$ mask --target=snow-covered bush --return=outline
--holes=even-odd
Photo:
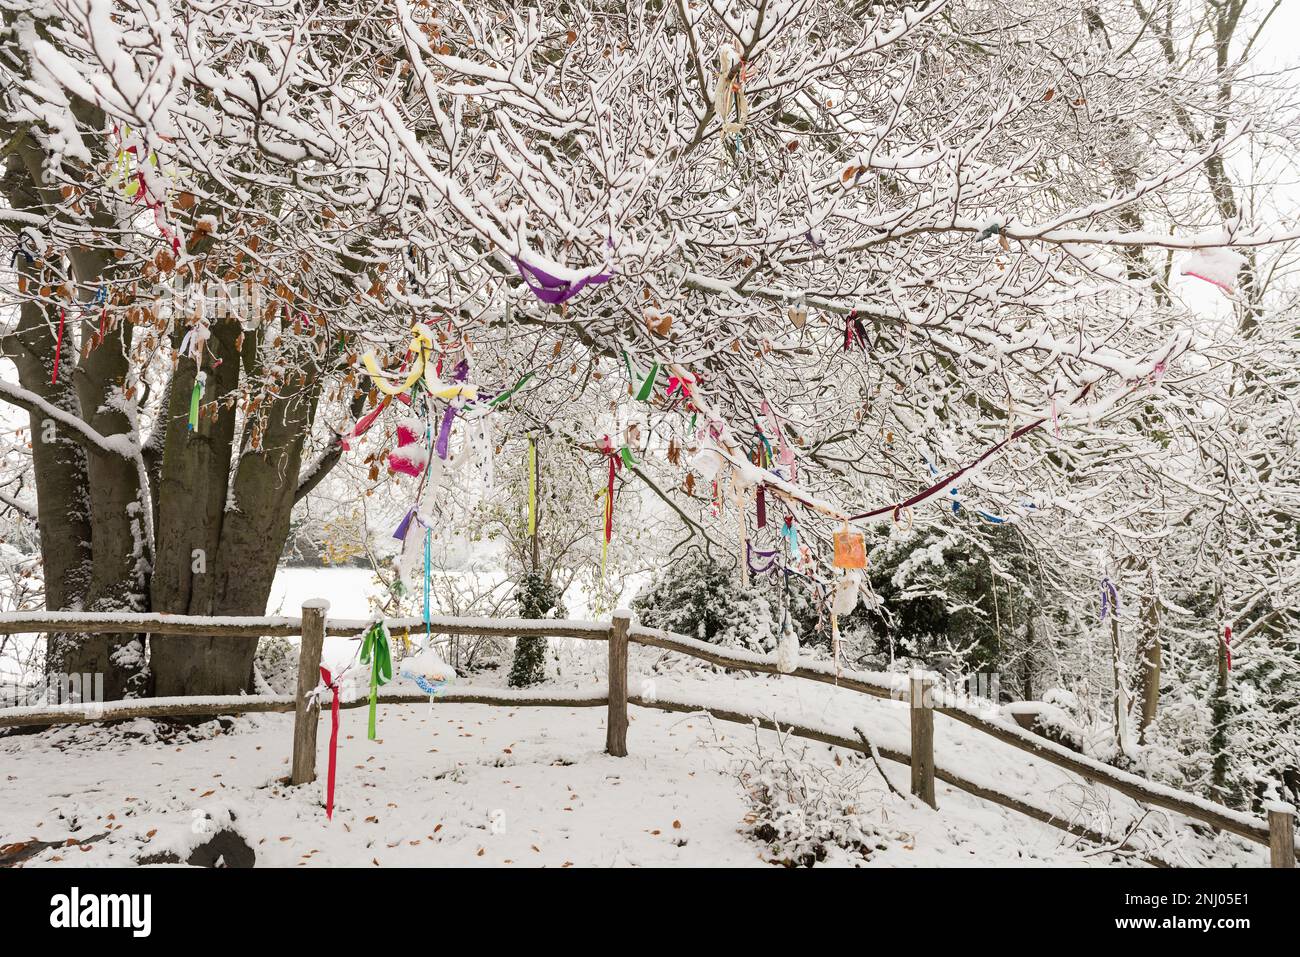
[[[842,626],[845,631],[859,628],[878,664],[908,659],[936,669],[958,673],[1014,670],[1019,644],[1036,603],[1032,555],[1023,537],[1006,528],[986,524],[964,509],[941,525],[910,535],[891,535],[873,553],[868,572],[872,588],[881,601],[878,609],[861,608]]]
[[[548,643],[546,637],[520,637],[515,643],[512,665],[508,680],[509,687],[527,687],[545,681]],[[516,595],[520,618],[543,619],[556,610],[560,602],[560,595],[549,580],[537,572],[529,572],[523,576]]]
[[[734,572],[701,552],[693,551],[678,560],[665,564],[649,586],[632,602],[639,621],[648,626],[675,632],[704,641],[725,644],[736,644],[768,650],[775,645],[771,608],[755,589],[742,589]],[[761,624],[768,622],[768,632],[765,640]]]
[[[299,655],[299,646],[284,638],[274,637],[260,639],[254,663],[257,674],[268,688],[270,693],[279,694],[292,694],[296,692]]]
[[[723,749],[733,758],[732,772],[741,785],[751,810],[746,814],[744,833],[764,845],[764,860],[787,867],[811,867],[832,857],[859,863],[901,836],[884,830],[871,820],[871,813],[887,796],[885,791],[871,786],[870,780],[877,772],[866,762],[838,757],[828,763],[809,759],[807,745],[796,745],[790,737],[778,734],[775,745],[767,748],[760,742]]]

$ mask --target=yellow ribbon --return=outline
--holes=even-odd
[[[600,534],[602,543],[600,576],[600,580],[603,582],[605,575],[606,564],[608,545],[608,540],[603,531],[607,527],[613,500],[609,497],[607,489],[602,488],[597,498],[605,498],[605,504],[603,516],[605,521],[602,525]]]
[[[423,377],[426,389],[431,396],[448,401],[460,400],[471,401],[477,398],[477,386],[467,383],[445,383],[437,378],[434,364],[428,360],[434,345],[432,332],[423,323],[417,323],[412,326],[412,338],[407,350],[413,357],[411,369],[400,384],[395,384],[385,375],[372,351],[367,351],[362,358],[363,365],[377,388],[386,395],[395,396],[409,392]]]
[[[372,351],[367,351],[362,358],[363,365],[378,389],[386,395],[394,396],[406,393],[425,375],[428,355],[433,350],[433,338],[429,328],[420,323],[412,325],[412,338],[407,351],[413,355],[411,369],[400,385],[395,386],[387,378],[380,367]]]

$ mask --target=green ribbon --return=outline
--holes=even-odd
[[[634,370],[629,356],[626,350],[623,350],[623,356],[628,373],[635,392],[634,398],[638,401],[647,401],[652,395],[655,382],[660,367],[658,361],[653,361],[649,372],[643,380]],[[640,381],[639,389],[636,385]]]
[[[376,737],[377,688],[393,679],[393,668],[388,633],[385,624],[381,621],[370,627],[363,637],[360,653],[361,664],[371,664],[371,673],[368,730],[368,739],[373,741]]]
[[[199,416],[199,409],[204,387],[203,375],[200,373],[196,377],[191,394],[188,423],[188,430],[192,432],[196,430]]]
[[[623,445],[620,450],[621,457],[624,465],[630,468],[638,463],[636,461],[628,445]]]
[[[534,373],[530,372],[526,374],[508,390],[496,396],[487,403],[490,408],[495,407],[509,399],[513,394],[532,378]]]

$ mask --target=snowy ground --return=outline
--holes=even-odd
[[[108,834],[94,843],[46,849],[24,865],[127,865],[142,856],[175,849],[183,858],[214,825],[230,818],[256,852],[258,865],[762,866],[760,845],[742,833],[749,805],[730,767],[755,742],[754,730],[706,718],[633,708],[628,758],[604,755],[604,709],[437,704],[380,706],[378,741],[367,741],[365,708],[342,711],[335,818],[327,822],[322,804],[329,725],[321,721],[318,784],[293,790],[277,782],[287,773],[292,720],[290,715],[250,715],[234,721],[227,731],[214,721],[162,742],[150,721],[112,728],[69,727],[0,738],[0,846],[36,839],[60,843]],[[828,863],[876,866],[1111,866],[1140,863],[1081,844],[1061,831],[938,784],[939,811],[890,795],[873,770],[862,789],[862,804],[884,837],[869,857],[833,854]],[[1198,836],[1182,822],[1142,813],[1132,801],[1082,786],[1067,774],[940,717],[936,723],[936,761],[974,780],[1115,834],[1141,818],[1137,843],[1177,864],[1261,867],[1267,850],[1231,838]],[[734,706],[845,730],[860,724],[877,745],[907,750],[906,706],[794,679],[739,677],[679,666],[669,675],[652,671],[659,656],[634,648],[632,689],[651,679],[658,696]],[[600,650],[568,650],[566,676],[554,690],[599,690]],[[837,752],[824,745],[790,739],[820,767],[831,768]],[[884,770],[906,792],[907,767],[885,761]],[[475,676],[474,685],[501,684],[499,675]],[[776,736],[765,731],[758,737],[770,748]]]

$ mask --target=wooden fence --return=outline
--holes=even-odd
[[[864,694],[910,702],[911,746],[909,754],[872,746],[860,730],[858,741],[823,729],[718,707],[709,703],[629,694],[628,651],[630,643],[680,653],[731,670],[781,674],[769,657],[715,646],[685,636],[635,625],[629,612],[619,610],[609,623],[563,620],[431,618],[431,631],[447,635],[512,637],[564,637],[608,642],[608,684],[604,693],[557,696],[489,689],[446,690],[435,698],[413,693],[380,693],[380,704],[423,703],[607,708],[606,751],[613,756],[627,756],[628,705],[677,712],[706,712],[716,719],[769,728],[910,765],[912,794],[936,808],[935,779],[978,797],[1103,845],[1113,839],[936,765],[934,755],[934,716],[935,712],[1146,805],[1162,808],[1269,847],[1273,867],[1293,867],[1300,854],[1294,842],[1295,810],[1290,805],[1271,803],[1265,820],[1110,767],[953,699],[949,700],[931,675],[896,676],[834,669],[818,662],[800,665],[788,677],[827,683]],[[290,782],[298,786],[315,780],[316,743],[320,704],[315,694],[324,639],[328,636],[356,637],[373,623],[366,620],[328,619],[326,600],[304,602],[301,617],[256,618],[50,612],[0,614],[0,634],[37,632],[102,633],[243,637],[302,636],[295,695],[221,696],[202,698],[140,699],[103,703],[0,709],[0,728],[152,717],[175,717],[262,712],[295,712]],[[386,619],[389,630],[426,627],[423,618]],[[367,706],[364,698],[340,703],[343,708]],[[1161,858],[1147,857],[1152,864],[1167,865]]]

